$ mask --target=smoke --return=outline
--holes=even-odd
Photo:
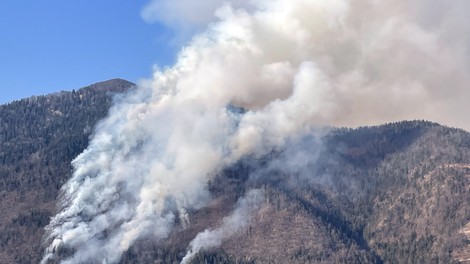
[[[469,129],[467,100],[470,96],[469,81],[469,22],[465,12],[470,6],[469,1],[419,0],[262,0],[250,3],[209,1],[200,2],[202,7],[207,7],[201,18],[186,16],[182,12],[193,11],[190,1],[154,1],[145,9],[149,19],[157,13],[159,19],[170,22],[181,13],[188,22],[199,21],[203,24],[212,21],[203,32],[195,36],[181,51],[174,67],[156,71],[152,79],[142,84],[134,91],[117,99],[107,118],[98,125],[88,148],[73,161],[74,174],[64,188],[60,211],[51,221],[48,227],[50,245],[42,262],[47,263],[61,247],[73,249],[73,254],[62,263],[117,262],[122,254],[137,240],[147,236],[156,239],[165,239],[170,233],[177,218],[186,224],[190,224],[186,211],[205,207],[211,198],[206,183],[225,168],[248,156],[260,157],[312,132],[313,128],[325,125],[353,126],[374,124],[405,119],[427,119]],[[233,106],[246,109],[243,113],[233,111]],[[161,16],[160,10],[170,17]]]
[[[141,14],[142,18],[148,23],[159,22],[180,30],[199,30],[205,28],[208,23],[216,21],[215,11],[226,1],[222,0],[207,0],[203,1],[181,0],[176,1],[168,0],[152,0],[142,9]],[[234,0],[229,3],[236,8],[243,7],[247,8],[250,7],[249,0]]]
[[[246,195],[238,201],[235,209],[229,216],[224,218],[220,226],[211,230],[207,229],[197,235],[190,243],[190,248],[185,256],[180,263],[189,263],[192,259],[200,250],[213,248],[222,245],[223,240],[239,232],[248,225],[252,214],[258,209],[262,201],[263,193],[260,189],[255,189],[249,191]]]

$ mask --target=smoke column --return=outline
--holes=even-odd
[[[212,230],[207,229],[196,236],[190,243],[190,249],[182,260],[182,264],[190,263],[191,259],[202,249],[208,249],[222,245],[221,244],[223,239],[227,238],[240,231],[248,225],[251,216],[259,207],[262,201],[263,193],[261,190],[255,189],[249,191],[246,195],[238,201],[235,209],[230,216],[223,219],[221,226],[218,227]]]
[[[198,20],[209,24],[205,30],[198,34],[181,50],[173,67],[155,71],[153,79],[141,84],[136,90],[116,100],[107,118],[98,125],[88,148],[73,161],[74,172],[72,178],[64,185],[59,212],[47,227],[49,245],[42,263],[47,263],[61,246],[74,249],[73,255],[62,263],[118,262],[121,256],[136,240],[146,237],[165,239],[171,231],[176,218],[180,218],[183,223],[190,224],[186,211],[204,207],[211,199],[206,187],[207,181],[247,155],[261,156],[282,147],[289,141],[307,134],[315,127],[326,125],[356,126],[408,119],[427,119],[469,129],[467,101],[470,97],[469,19],[466,12],[470,7],[469,0],[260,0],[226,2],[212,1],[207,6],[216,11],[210,18]],[[188,10],[185,1],[158,0],[148,5],[163,4],[176,12]],[[244,114],[233,111],[232,106],[245,108]]]

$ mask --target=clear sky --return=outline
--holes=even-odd
[[[40,95],[57,91],[76,89],[92,83],[113,78],[123,78],[134,82],[142,78],[147,78],[151,76],[153,65],[163,66],[171,64],[179,47],[174,43],[174,32],[158,23],[148,24],[141,17],[140,12],[148,1],[144,0],[78,0],[74,1],[60,0],[16,0],[14,1],[0,1],[0,104],[34,95]]]

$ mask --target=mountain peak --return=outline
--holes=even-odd
[[[136,85],[136,84],[131,82],[124,79],[116,78],[112,79],[106,81],[98,82],[82,88],[83,89],[88,89],[104,91],[119,92],[123,92]]]

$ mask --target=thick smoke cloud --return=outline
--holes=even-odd
[[[212,21],[211,10],[221,5],[215,12],[217,19],[182,49],[174,66],[154,73],[154,78],[116,101],[107,118],[100,123],[88,148],[73,161],[74,175],[64,187],[61,209],[48,226],[51,244],[42,263],[52,258],[57,247],[71,247],[75,253],[63,263],[115,262],[137,240],[146,236],[164,240],[171,231],[175,219],[180,218],[183,223],[190,224],[186,211],[203,207],[211,200],[205,185],[208,180],[246,156],[262,156],[310,133],[314,127],[326,125],[352,126],[373,124],[406,119],[427,119],[469,129],[467,101],[470,97],[469,80],[469,22],[465,12],[470,6],[469,1],[421,0],[261,0],[246,5],[241,3],[200,2],[210,10],[200,20],[202,24]],[[188,1],[165,1],[161,0],[148,5],[162,5],[184,11],[192,8]],[[245,108],[244,114],[233,110],[234,106]],[[158,17],[167,22],[173,18]]]

